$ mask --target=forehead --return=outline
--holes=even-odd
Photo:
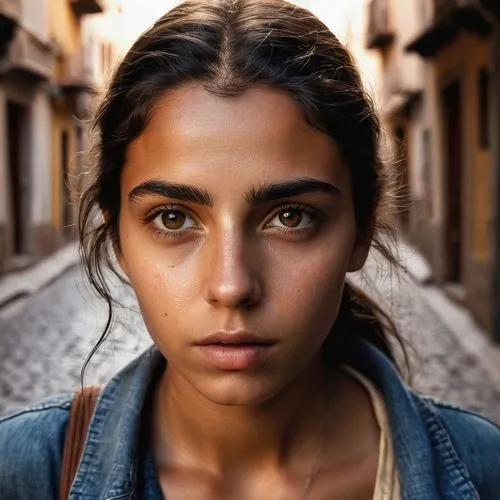
[[[141,181],[147,176],[166,177],[186,183],[186,176],[194,175],[199,178],[203,170],[227,179],[232,175],[252,174],[253,182],[266,181],[285,176],[304,175],[317,175],[331,179],[341,174],[341,157],[336,143],[327,135],[310,126],[305,119],[299,105],[284,91],[264,86],[253,86],[237,97],[220,97],[209,92],[200,84],[189,84],[168,92],[157,101],[152,110],[148,125],[139,137],[130,145],[124,170],[124,179]]]

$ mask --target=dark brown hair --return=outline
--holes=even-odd
[[[380,126],[370,98],[365,92],[350,54],[324,24],[308,11],[281,0],[188,0],[162,17],[136,41],[114,73],[107,93],[96,115],[94,127],[97,136],[95,173],[81,199],[79,221],[81,252],[90,283],[108,305],[108,321],[101,337],[91,354],[102,344],[112,326],[113,302],[104,272],[106,267],[113,269],[113,248],[119,249],[120,176],[129,144],[144,130],[155,104],[168,90],[187,82],[197,82],[213,93],[222,96],[236,96],[255,84],[264,84],[286,91],[300,106],[307,121],[336,141],[351,171],[355,212],[359,239],[369,241],[390,261],[395,262],[387,245],[394,233],[384,214],[384,202],[389,192],[386,174],[379,152]],[[339,316],[324,350],[326,359],[332,362],[334,357],[343,357],[352,340],[361,337],[380,348],[394,361],[389,336],[398,337],[394,322],[368,296],[348,283],[344,290]]]

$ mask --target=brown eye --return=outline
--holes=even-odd
[[[153,224],[160,230],[164,232],[177,232],[183,230],[190,229],[196,226],[196,224],[194,220],[182,210],[168,209],[170,210],[164,210],[153,219]]]
[[[177,230],[183,227],[186,220],[186,214],[179,211],[169,211],[161,214],[161,221],[164,227],[170,230]]]
[[[273,219],[265,226],[269,228],[278,228],[285,232],[288,230],[305,230],[314,226],[318,216],[311,213],[312,209],[304,208],[300,206],[285,206],[273,216]]]
[[[299,210],[292,209],[288,209],[283,211],[279,213],[279,219],[280,223],[289,228],[294,228],[300,225],[303,220],[304,216],[303,212]]]

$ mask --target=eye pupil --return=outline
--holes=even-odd
[[[162,214],[162,222],[165,227],[171,230],[180,229],[184,224],[186,220],[186,215],[179,211],[169,211]]]
[[[288,227],[296,227],[301,223],[303,218],[302,213],[298,210],[289,209],[280,213],[279,218],[282,224]]]

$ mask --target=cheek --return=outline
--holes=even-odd
[[[193,259],[181,259],[177,253],[168,250],[158,242],[153,243],[150,238],[146,238],[142,231],[134,230],[124,221],[121,230],[121,255],[120,260],[127,274],[136,295],[146,324],[151,333],[160,328],[173,328],[194,297],[200,293],[197,281],[193,279]]]
[[[166,357],[174,359],[176,354],[183,346],[184,336],[189,337],[193,329],[191,309],[193,303],[199,295],[193,280],[186,280],[179,271],[178,266],[173,268],[168,264],[159,263],[153,259],[149,259],[136,267],[130,278],[136,294],[143,319],[149,334],[153,341]]]
[[[150,320],[153,315],[173,319],[183,311],[194,297],[199,295],[197,284],[192,278],[192,274],[187,271],[186,266],[171,265],[166,261],[145,258],[133,266],[129,266],[129,277],[142,309]],[[189,280],[186,275],[191,276]]]
[[[329,329],[335,318],[343,287],[346,270],[346,261],[337,262],[334,258],[328,261],[316,259],[310,257],[310,262],[294,272],[284,273],[281,280],[281,289],[279,293],[282,297],[284,308],[289,310],[291,315],[295,317],[295,321],[320,324]]]
[[[350,262],[354,239],[354,233],[343,232],[341,237],[339,231],[339,238],[335,235],[324,239],[319,245],[309,247],[298,255],[288,253],[275,261],[277,264],[272,272],[273,276],[272,283],[274,290],[273,296],[277,299],[282,316],[287,321],[299,323],[302,329],[309,332],[317,331],[319,335],[326,335],[335,320],[340,302],[345,278]]]

